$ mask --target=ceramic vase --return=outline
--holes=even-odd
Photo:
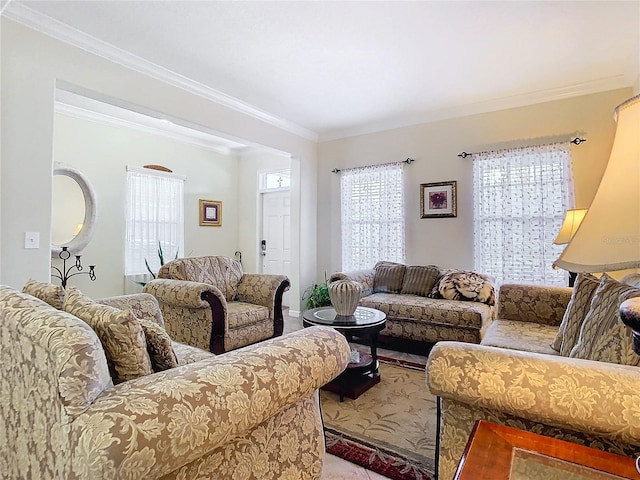
[[[329,294],[331,302],[338,316],[351,316],[355,311],[362,294],[363,289],[361,284],[357,282],[349,280],[338,280],[329,284]]]

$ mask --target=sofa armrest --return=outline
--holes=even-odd
[[[332,274],[329,280],[329,283],[339,280],[350,280],[358,282],[362,285],[363,289],[362,297],[364,297],[373,294],[373,290],[375,273],[375,269],[366,269],[362,270],[357,270],[345,272],[339,272]]]
[[[204,296],[211,295],[215,297],[226,309],[226,300],[222,292],[215,286],[209,284],[182,280],[162,279],[155,279],[145,285],[143,292],[152,294],[161,304],[189,308],[208,308],[210,303],[204,300]]]
[[[520,321],[538,323],[553,326],[559,326],[566,310],[572,294],[572,288],[521,284],[502,284],[499,289],[498,300],[497,319]]]
[[[264,306],[273,309],[276,297],[278,293],[281,295],[290,287],[289,279],[284,275],[258,274],[248,274],[244,273],[237,287],[237,300],[243,302]]]
[[[344,337],[335,330],[325,327],[312,327],[216,357],[122,383],[105,392],[82,414],[75,418],[71,425],[74,441],[72,448],[74,474],[83,479],[128,479],[159,478],[233,440],[246,434],[267,420],[307,397],[342,371],[348,363],[349,347]]]
[[[617,438],[628,443],[637,443],[640,438],[640,414],[637,406],[640,402],[640,370],[636,367],[519,351],[455,342],[439,342],[434,346],[427,363],[427,384],[432,394],[477,408],[484,408],[535,422],[592,434]]]

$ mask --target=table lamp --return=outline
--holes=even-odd
[[[566,211],[561,228],[553,243],[559,245],[568,243],[572,239],[585,216],[587,209],[571,209]],[[573,287],[577,276],[577,272],[569,272],[569,286]]]
[[[617,122],[615,137],[607,166],[592,202],[582,222],[562,253],[554,264],[570,272],[607,272],[640,268],[640,94],[615,107],[614,118]],[[640,355],[640,338],[637,342],[635,337],[640,337],[640,321],[636,321],[638,312],[636,300],[621,308],[621,319],[634,330],[634,350]]]

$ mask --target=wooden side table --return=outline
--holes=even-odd
[[[565,441],[480,420],[475,425],[457,469],[454,480],[466,480],[489,479],[496,480],[561,479],[588,480],[640,479],[635,464],[635,459],[618,455]]]

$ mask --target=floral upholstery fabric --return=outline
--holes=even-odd
[[[560,354],[552,348],[551,344],[557,335],[558,329],[557,327],[537,323],[497,319],[492,322],[482,339],[481,344],[487,346],[512,349],[552,355]]]
[[[0,373],[0,470],[6,478],[121,479],[318,479],[324,453],[324,443],[316,389],[343,371],[348,361],[349,345],[341,334],[330,328],[313,327],[220,356],[202,352],[206,357],[197,362],[113,385],[101,343],[94,331],[73,315],[54,309],[35,298],[6,287],[0,287],[0,349],[4,363]]]
[[[224,257],[196,257],[175,260],[163,266],[159,274],[160,279],[153,280],[145,285],[144,291],[156,297],[160,305],[167,331],[173,340],[217,353],[248,345],[282,334],[282,295],[289,287],[288,277],[281,275],[243,274],[238,262]]]
[[[432,394],[442,397],[443,413],[441,420],[439,468],[440,478],[452,478],[475,421],[484,419],[627,455],[640,454],[640,427],[639,416],[640,394],[637,387],[640,381],[640,369],[634,367],[519,351],[453,342],[440,342],[434,346],[426,366],[427,384]]]
[[[227,301],[232,301],[235,297],[237,293],[237,287],[243,275],[241,264],[237,261],[228,257],[218,256],[207,256],[203,257],[191,257],[176,259],[162,266],[158,273],[158,278],[162,278],[178,280],[185,280],[197,282],[215,286],[221,291]]]
[[[175,352],[180,366],[186,365],[210,358],[216,356],[209,351],[178,342],[172,341],[173,350]]]
[[[122,310],[95,302],[73,287],[68,287],[66,294],[63,309],[87,323],[96,333],[100,339],[105,351],[113,381],[115,384],[134,379],[152,373],[151,361],[147,349],[146,340],[141,325],[130,310]]]
[[[172,344],[171,339],[164,328],[164,322],[157,299],[149,294],[141,293],[107,298],[99,300],[100,303],[124,310],[130,309],[138,320],[144,332],[148,352],[154,372],[162,371],[178,366],[178,360]]]
[[[65,290],[60,286],[36,281],[31,279],[24,286],[22,291],[39,299],[47,303],[58,310],[62,310],[65,296]]]
[[[339,272],[332,274],[329,280],[329,283],[339,280],[350,280],[355,281],[361,284],[363,289],[362,296],[364,297],[373,294],[373,287],[375,274],[375,270],[371,269],[366,269],[364,270],[350,271],[345,273]]]
[[[360,305],[378,309],[386,313],[389,319],[409,319],[419,322],[427,322],[435,324],[455,326],[480,330],[485,322],[491,321],[492,313],[491,307],[480,303],[421,297],[414,295],[377,293],[361,299]]]
[[[573,290],[570,302],[567,307],[555,339],[550,346],[564,356],[568,356],[578,340],[581,327],[585,317],[589,310],[593,296],[599,284],[599,280],[595,277],[589,274],[580,273],[577,277]]]
[[[571,357],[636,366],[640,364],[640,356],[635,353],[633,349],[632,331],[620,320],[619,311],[621,303],[629,298],[640,297],[640,289],[619,282],[604,274],[595,293],[589,310],[582,324],[578,340],[569,355]]]
[[[482,303],[435,298],[431,298],[426,283],[434,282],[435,266],[411,266],[405,268],[401,290],[405,288],[419,293],[414,294],[400,293],[374,293],[374,280],[377,270],[381,267],[396,267],[404,265],[387,262],[377,262],[375,269],[334,273],[330,278],[330,282],[343,279],[357,281],[363,286],[363,293],[359,305],[382,310],[387,316],[387,325],[381,335],[428,343],[432,343],[443,340],[456,340],[464,342],[479,343],[485,331],[495,316],[495,308]],[[420,278],[427,282],[422,286],[417,283]],[[449,271],[439,271],[439,276]]]
[[[554,287],[520,284],[502,284],[499,290],[496,318],[500,319],[543,324],[558,327],[561,322],[572,295],[572,289],[568,287]]]

